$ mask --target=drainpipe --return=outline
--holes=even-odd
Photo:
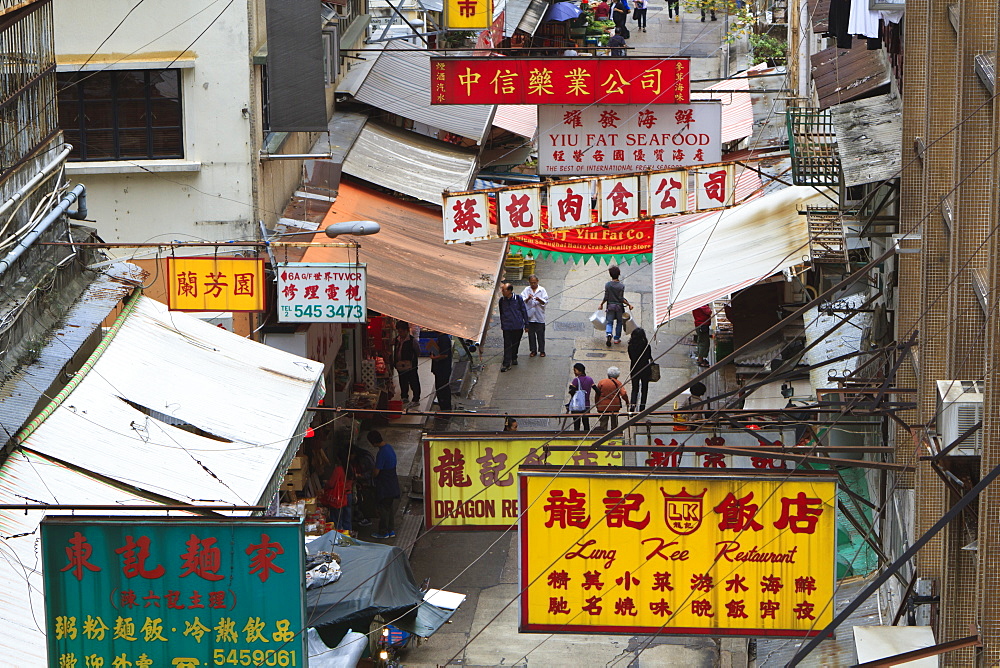
[[[87,214],[85,192],[85,185],[79,184],[61,198],[59,202],[29,233],[24,236],[10,252],[0,262],[0,276],[7,271],[13,264],[32,244],[38,238],[55,222],[64,214],[74,219],[84,219]],[[79,200],[78,210],[68,212],[69,207]]]
[[[29,195],[42,183],[53,175],[62,165],[72,150],[72,146],[67,144],[59,154],[36,174],[23,186],[0,205],[0,217],[18,202]]]

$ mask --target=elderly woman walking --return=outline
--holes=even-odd
[[[612,430],[618,427],[618,414],[621,410],[623,403],[628,401],[628,395],[623,384],[619,379],[620,371],[618,367],[611,366],[607,371],[607,377],[596,383],[594,388],[596,399],[596,406],[599,416],[598,430],[607,432],[609,418]]]

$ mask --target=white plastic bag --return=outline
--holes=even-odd
[[[586,411],[586,400],[587,394],[583,389],[578,389],[574,394],[569,403],[569,411],[582,413],[582,412]]]
[[[631,335],[639,326],[636,318],[627,312],[626,311],[626,315],[632,316],[624,320],[624,329],[625,333]]]
[[[600,310],[596,310],[590,317],[589,319],[592,323],[595,329],[600,331],[604,331],[606,327],[606,315],[604,311]]]

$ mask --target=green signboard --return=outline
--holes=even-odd
[[[198,668],[208,666],[304,666],[304,554],[301,522],[288,520],[121,517],[48,517],[41,524],[49,666],[60,668]]]

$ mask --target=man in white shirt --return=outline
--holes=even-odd
[[[528,315],[528,337],[530,352],[530,357],[540,356],[545,358],[545,308],[549,298],[545,289],[539,285],[538,277],[534,274],[528,277],[529,285],[522,291],[521,296],[525,303]]]

